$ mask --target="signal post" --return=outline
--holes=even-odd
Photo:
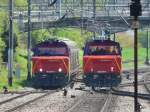
[[[139,23],[138,16],[141,16],[142,14],[142,8],[140,0],[131,0],[130,11],[130,16],[133,16],[134,20],[133,18],[132,28],[134,29],[134,112],[138,112],[142,111],[140,109],[140,105],[138,101],[138,33]]]

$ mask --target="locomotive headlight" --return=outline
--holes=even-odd
[[[38,70],[41,72],[44,70],[41,68]]]
[[[62,72],[62,69],[60,68],[57,70],[60,72]]]
[[[114,71],[114,67],[112,67],[110,69],[112,73]]]

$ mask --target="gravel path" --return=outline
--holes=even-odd
[[[2,112],[7,111],[7,110],[15,107],[26,102],[31,100],[37,97],[42,95],[44,93],[40,94],[42,93],[38,94],[40,93],[36,94],[32,94],[25,96],[21,98],[16,99],[7,103],[0,105],[0,112]]]
[[[107,95],[107,94],[96,93],[90,94],[89,92],[87,93],[83,96],[83,101],[82,99],[81,103],[79,103],[76,107],[71,110],[73,111],[66,111],[69,112],[99,112],[100,110],[103,106],[105,102]]]
[[[20,95],[18,94],[0,94],[0,102],[4,101],[10,98],[12,98]]]
[[[39,94],[35,93],[37,94],[30,94],[26,96],[19,98],[16,99],[1,105],[0,106],[0,112],[3,112],[8,110],[9,109],[13,108],[26,102],[36,98],[37,97],[42,95],[44,93],[37,93]]]
[[[60,91],[56,93],[54,93],[48,96],[37,101],[25,106],[24,107],[20,109],[15,111],[16,112],[64,112],[75,103],[80,96],[85,92],[83,91],[72,89],[68,89],[68,94],[67,96],[63,96],[63,91]],[[76,96],[75,98],[71,98],[71,95],[75,95]]]

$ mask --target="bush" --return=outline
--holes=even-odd
[[[15,4],[15,5],[19,6],[23,5],[27,5],[27,0],[14,0]],[[0,0],[0,4],[8,4],[9,2],[9,0]]]
[[[0,22],[0,37],[2,42],[3,40],[4,44],[3,50],[0,51],[2,57],[4,62],[7,62],[8,58],[8,54],[9,42],[9,23],[8,14],[5,12],[0,12],[0,19],[1,17]],[[15,48],[16,48],[18,44],[17,40],[18,40],[19,35],[18,31],[19,32],[18,28],[16,24],[14,24],[14,51],[15,53]]]
[[[88,32],[86,32],[86,33],[82,35],[80,29],[72,28],[54,28],[46,30],[41,30],[33,31],[32,34],[32,44],[34,48],[34,45],[38,43],[39,41],[44,40],[50,38],[58,37],[61,38],[67,38],[71,40],[76,42],[80,49],[81,48],[84,46],[85,41],[86,41],[91,38],[92,33]]]
[[[3,54],[1,53],[4,52],[6,46],[4,42],[5,41],[2,41],[1,37],[0,39],[0,64],[3,60],[2,59]]]
[[[116,42],[117,41],[120,43],[121,47],[129,48],[133,48],[134,46],[134,37],[128,34],[124,33],[121,33],[117,34]],[[138,43],[139,48],[140,47],[142,47],[142,44],[140,40]],[[139,37],[140,39],[140,36]]]

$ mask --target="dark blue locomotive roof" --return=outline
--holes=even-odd
[[[34,56],[62,56],[70,54],[69,52],[72,52],[70,53],[74,52],[79,51],[79,50],[75,43],[74,42],[67,39],[60,39],[62,40],[58,39],[47,39],[49,40],[44,40],[44,41],[37,44],[32,50],[34,54]]]
[[[60,39],[62,40],[58,39],[47,39],[49,40],[45,40],[41,42],[36,45],[35,46],[33,49],[33,50],[39,47],[46,47],[51,46],[64,47],[64,46],[70,48],[77,48],[76,44],[72,41],[67,39]]]

